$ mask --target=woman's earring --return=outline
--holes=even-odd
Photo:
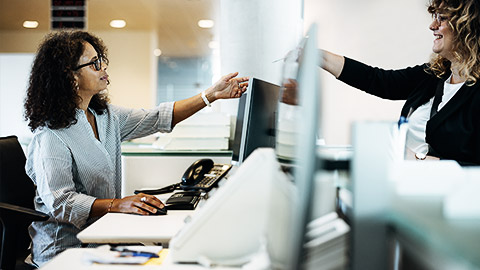
[[[79,90],[79,86],[77,81],[76,80],[74,86],[75,90],[79,91],[77,90]]]

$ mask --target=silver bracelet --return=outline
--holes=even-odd
[[[201,96],[205,104],[209,107],[211,107],[211,105],[206,96],[206,95],[204,90],[201,94]]]
[[[425,160],[427,156],[426,154],[420,153],[415,153],[415,156],[416,160]]]

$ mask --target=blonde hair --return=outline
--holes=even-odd
[[[480,77],[480,12],[479,7],[475,0],[431,0],[428,7],[428,12],[432,14],[439,13],[448,18],[448,23],[454,34],[453,47],[453,55],[459,64],[458,69],[460,76],[466,78],[467,84],[471,85],[475,84]],[[451,62],[438,54],[434,54],[431,59],[428,67],[431,72],[438,77],[442,77],[450,70]]]

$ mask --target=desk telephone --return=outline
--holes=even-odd
[[[182,181],[180,184],[180,188],[184,190],[197,190],[208,191],[214,187],[228,172],[233,166],[224,164],[214,164],[213,160],[209,159],[201,159],[196,161],[187,169],[182,177]]]
[[[141,193],[153,195],[173,192],[178,189],[186,191],[203,191],[207,192],[217,185],[220,180],[228,173],[232,166],[228,164],[216,164],[210,159],[201,159],[196,161],[191,165],[187,169],[181,178],[181,182],[158,189],[148,190],[134,190],[135,194]]]

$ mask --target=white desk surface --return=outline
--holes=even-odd
[[[77,236],[83,243],[142,243],[146,244],[157,243],[168,243],[173,236],[183,227],[185,218],[195,212],[192,210],[170,210],[167,215],[145,216],[129,214],[115,213],[109,213],[102,217],[97,221],[79,233]]]
[[[112,244],[117,243],[142,243],[146,245],[153,244],[167,244],[170,240],[184,225],[186,218],[194,213],[195,210],[169,210],[166,215],[151,215],[147,216],[119,213],[108,213],[99,219],[88,227],[77,234],[77,238],[84,243]],[[174,193],[165,193],[167,194],[156,195],[163,203]]]
[[[140,269],[144,270],[157,269],[189,270],[201,270],[205,269],[228,270],[239,269],[241,268],[223,267],[216,267],[206,268],[200,265],[194,264],[175,264],[170,261],[168,254],[162,265],[134,265],[90,264],[82,261],[83,253],[88,249],[82,248],[73,248],[65,251],[60,254],[40,268],[42,270],[56,270],[60,269],[79,270],[89,269],[100,270],[125,270]]]

